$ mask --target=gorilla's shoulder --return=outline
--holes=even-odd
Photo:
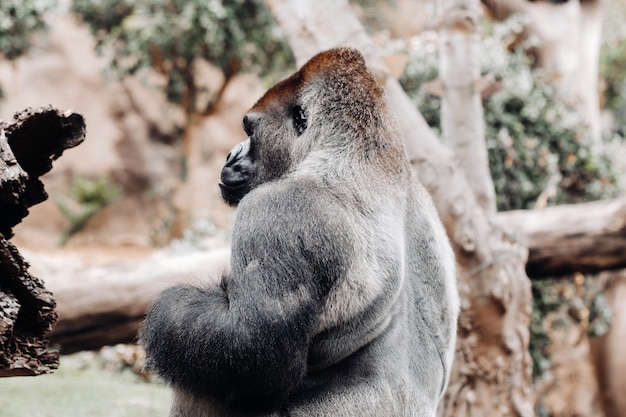
[[[254,189],[239,203],[238,212],[240,218],[250,215],[257,219],[274,219],[278,216],[282,216],[286,219],[296,219],[302,216],[313,218],[334,213],[341,215],[341,207],[335,202],[331,192],[318,180],[306,179],[292,179],[267,183]]]
[[[253,190],[242,199],[237,210],[236,226],[235,233],[250,236],[258,236],[288,238],[300,240],[317,246],[321,241],[326,242],[332,240],[345,240],[337,235],[351,236],[350,220],[350,213],[332,194],[321,182],[313,180],[297,180],[291,179],[287,181],[277,181],[265,184]],[[348,247],[352,245],[344,241]]]

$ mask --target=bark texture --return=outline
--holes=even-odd
[[[58,304],[59,321],[50,335],[51,342],[59,347],[64,354],[82,350],[97,349],[103,346],[135,341],[140,324],[148,307],[154,300],[157,294],[167,288],[177,284],[192,284],[200,286],[204,283],[219,280],[222,273],[229,269],[230,250],[217,250],[217,251],[180,255],[173,255],[167,252],[158,252],[143,261],[110,265],[86,267],[82,261],[67,257],[47,257],[43,255],[30,254],[34,271],[46,276],[46,283],[54,293]]]
[[[482,12],[480,0],[440,0],[441,7],[438,34],[440,79],[443,86],[441,98],[441,118],[442,140],[456,153],[479,204],[490,217],[496,214],[495,190],[489,169],[487,149],[485,143],[485,131],[482,100],[479,88],[481,64],[480,59],[480,47]]]
[[[67,149],[76,146],[84,140],[85,128],[83,117],[74,113],[63,114],[51,107],[28,109],[16,114],[10,123],[0,122],[0,221],[0,377],[44,374],[58,366],[58,352],[48,351],[46,336],[57,321],[56,304],[52,294],[46,290],[42,281],[29,273],[27,264],[18,251],[8,240],[13,235],[12,228],[28,214],[28,207],[45,200],[47,196],[39,177],[52,169],[52,160],[56,159]]]
[[[622,417],[626,415],[626,369],[626,349],[624,345],[626,338],[626,305],[624,301],[626,297],[626,270],[602,273],[600,277],[605,283],[604,293],[612,309],[611,326],[606,334],[600,337],[591,339],[591,351],[599,387],[599,391],[604,412],[606,417]]]
[[[455,249],[459,270],[458,281],[462,299],[462,309],[458,338],[456,359],[451,382],[439,410],[441,416],[507,415],[514,416],[533,416],[533,396],[531,388],[531,360],[527,350],[529,338],[529,320],[531,308],[530,282],[525,274],[526,248],[512,241],[496,226],[489,221],[488,217],[478,204],[465,176],[451,152],[439,142],[396,81],[385,74],[384,61],[380,53],[352,12],[346,1],[309,1],[265,0],[283,28],[299,64],[322,50],[342,45],[357,47],[365,54],[371,68],[385,84],[390,106],[406,139],[409,156],[421,181],[430,191]]]
[[[527,268],[528,275],[534,278],[568,275],[576,272],[589,273],[615,269],[626,268],[626,197],[615,200],[602,201],[529,210],[518,210],[498,213],[498,222],[525,241],[529,248],[529,257]]]

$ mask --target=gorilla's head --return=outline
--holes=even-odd
[[[299,80],[295,75],[276,85],[265,94],[244,116],[242,124],[248,139],[234,147],[229,154],[222,170],[220,186],[223,197],[228,204],[235,205],[253,188],[263,183],[280,177],[289,170],[292,161],[291,150],[291,143],[307,130],[307,118],[306,113],[298,101]]]
[[[387,159],[399,159],[402,152],[401,144],[388,143],[388,138],[381,137],[388,117],[382,89],[368,70],[363,57],[357,50],[348,48],[337,48],[320,53],[311,59],[296,73],[272,87],[243,117],[243,127],[249,138],[235,147],[229,154],[222,170],[220,186],[224,200],[231,205],[237,205],[246,194],[261,184],[278,179],[295,169],[312,151],[321,151],[329,154],[336,151],[341,154],[343,162],[352,155],[359,155],[374,164],[382,154]]]

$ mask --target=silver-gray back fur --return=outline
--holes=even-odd
[[[245,148],[238,149],[230,172],[223,173],[225,198],[233,204],[239,204],[233,230],[231,273],[214,288],[175,287],[163,293],[149,311],[141,336],[150,366],[175,388],[172,417],[238,416],[433,417],[448,380],[453,355],[459,306],[453,254],[430,197],[414,177],[404,151],[403,142],[390,118],[383,94],[357,50],[342,48],[320,53],[295,74],[269,90],[250,111],[243,122],[250,137]],[[245,190],[226,194],[232,184],[238,186],[245,177]]]

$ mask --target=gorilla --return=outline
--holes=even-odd
[[[459,306],[453,252],[429,195],[413,175],[402,140],[387,107],[383,90],[366,66],[362,55],[355,49],[341,48],[319,53],[294,74],[272,87],[243,118],[243,128],[249,138],[231,151],[222,170],[220,188],[226,202],[237,207],[232,234],[231,268],[217,283],[202,288],[183,285],[164,290],[149,309],[140,336],[147,358],[147,365],[175,389],[171,417],[246,416],[305,416],[362,417],[435,416],[437,405],[447,385],[454,351]]]

